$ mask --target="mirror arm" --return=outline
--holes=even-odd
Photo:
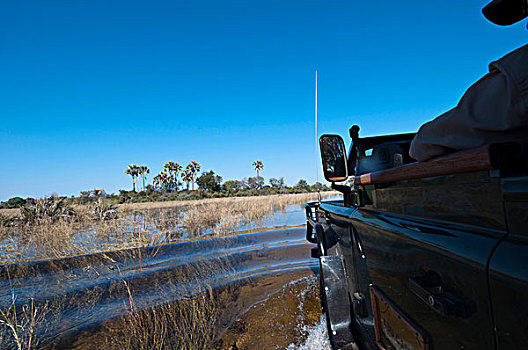
[[[351,140],[352,138],[352,143],[349,155],[348,164],[348,174],[346,175],[355,175],[355,166],[358,156],[359,136],[359,132],[360,128],[358,125],[354,125],[349,129],[349,133]]]
[[[351,189],[350,186],[342,185],[338,185],[333,182],[331,184],[331,188],[332,188],[342,193],[347,194],[351,193]]]
[[[350,206],[349,194],[352,192],[352,188],[350,186],[342,185],[338,185],[333,182],[331,184],[331,188],[335,189],[335,190],[340,192],[343,193],[344,205],[345,206]]]

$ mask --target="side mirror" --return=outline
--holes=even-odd
[[[319,140],[321,153],[324,176],[326,180],[333,183],[338,182],[345,181],[348,177],[347,161],[345,147],[343,139],[338,135],[322,135]]]

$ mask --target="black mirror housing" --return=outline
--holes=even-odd
[[[324,176],[327,181],[334,183],[344,181],[348,178],[348,171],[346,151],[345,145],[343,139],[338,135],[325,134],[321,136],[319,140]]]

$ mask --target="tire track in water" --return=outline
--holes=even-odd
[[[46,344],[55,343],[65,347],[77,341],[80,347],[86,347],[90,344],[78,339],[80,334],[87,340],[103,323],[120,318],[128,313],[126,306],[132,296],[136,312],[158,307],[171,302],[189,299],[204,291],[213,290],[217,293],[227,293],[233,297],[225,303],[215,333],[220,334],[232,324],[234,318],[245,310],[278,290],[289,281],[314,274],[317,269],[316,260],[310,258],[310,244],[305,241],[305,228],[291,228],[262,232],[212,238],[136,249],[41,261],[4,265],[0,267],[0,304],[4,308],[12,303],[12,292],[16,296],[15,305],[19,309],[31,299],[41,308],[47,305],[50,312],[42,326],[37,329]]]

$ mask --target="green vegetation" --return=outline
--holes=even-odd
[[[260,174],[264,167],[262,160],[256,160],[251,164],[257,176],[240,179],[228,180],[223,183],[223,178],[212,170],[201,172],[201,167],[198,162],[192,161],[184,168],[177,162],[169,161],[164,164],[164,170],[152,178],[152,184],[147,183],[150,170],[147,166],[143,165],[130,164],[124,172],[132,178],[132,191],[121,190],[116,194],[106,194],[104,190],[97,189],[85,191],[81,191],[79,196],[70,198],[60,197],[64,205],[74,205],[97,204],[104,198],[104,203],[109,206],[126,203],[136,203],[166,201],[177,201],[210,198],[236,197],[283,194],[305,193],[330,190],[327,186],[318,182],[310,186],[305,179],[300,179],[294,186],[287,186],[283,178],[269,178],[267,182]],[[14,197],[5,202],[0,202],[0,209],[21,208],[37,204],[37,199]],[[137,185],[141,178],[141,184]]]
[[[8,200],[8,201],[0,203],[0,208],[5,209],[10,209],[23,207],[26,203],[34,202],[35,200],[31,198],[24,199],[20,197],[13,197]]]

